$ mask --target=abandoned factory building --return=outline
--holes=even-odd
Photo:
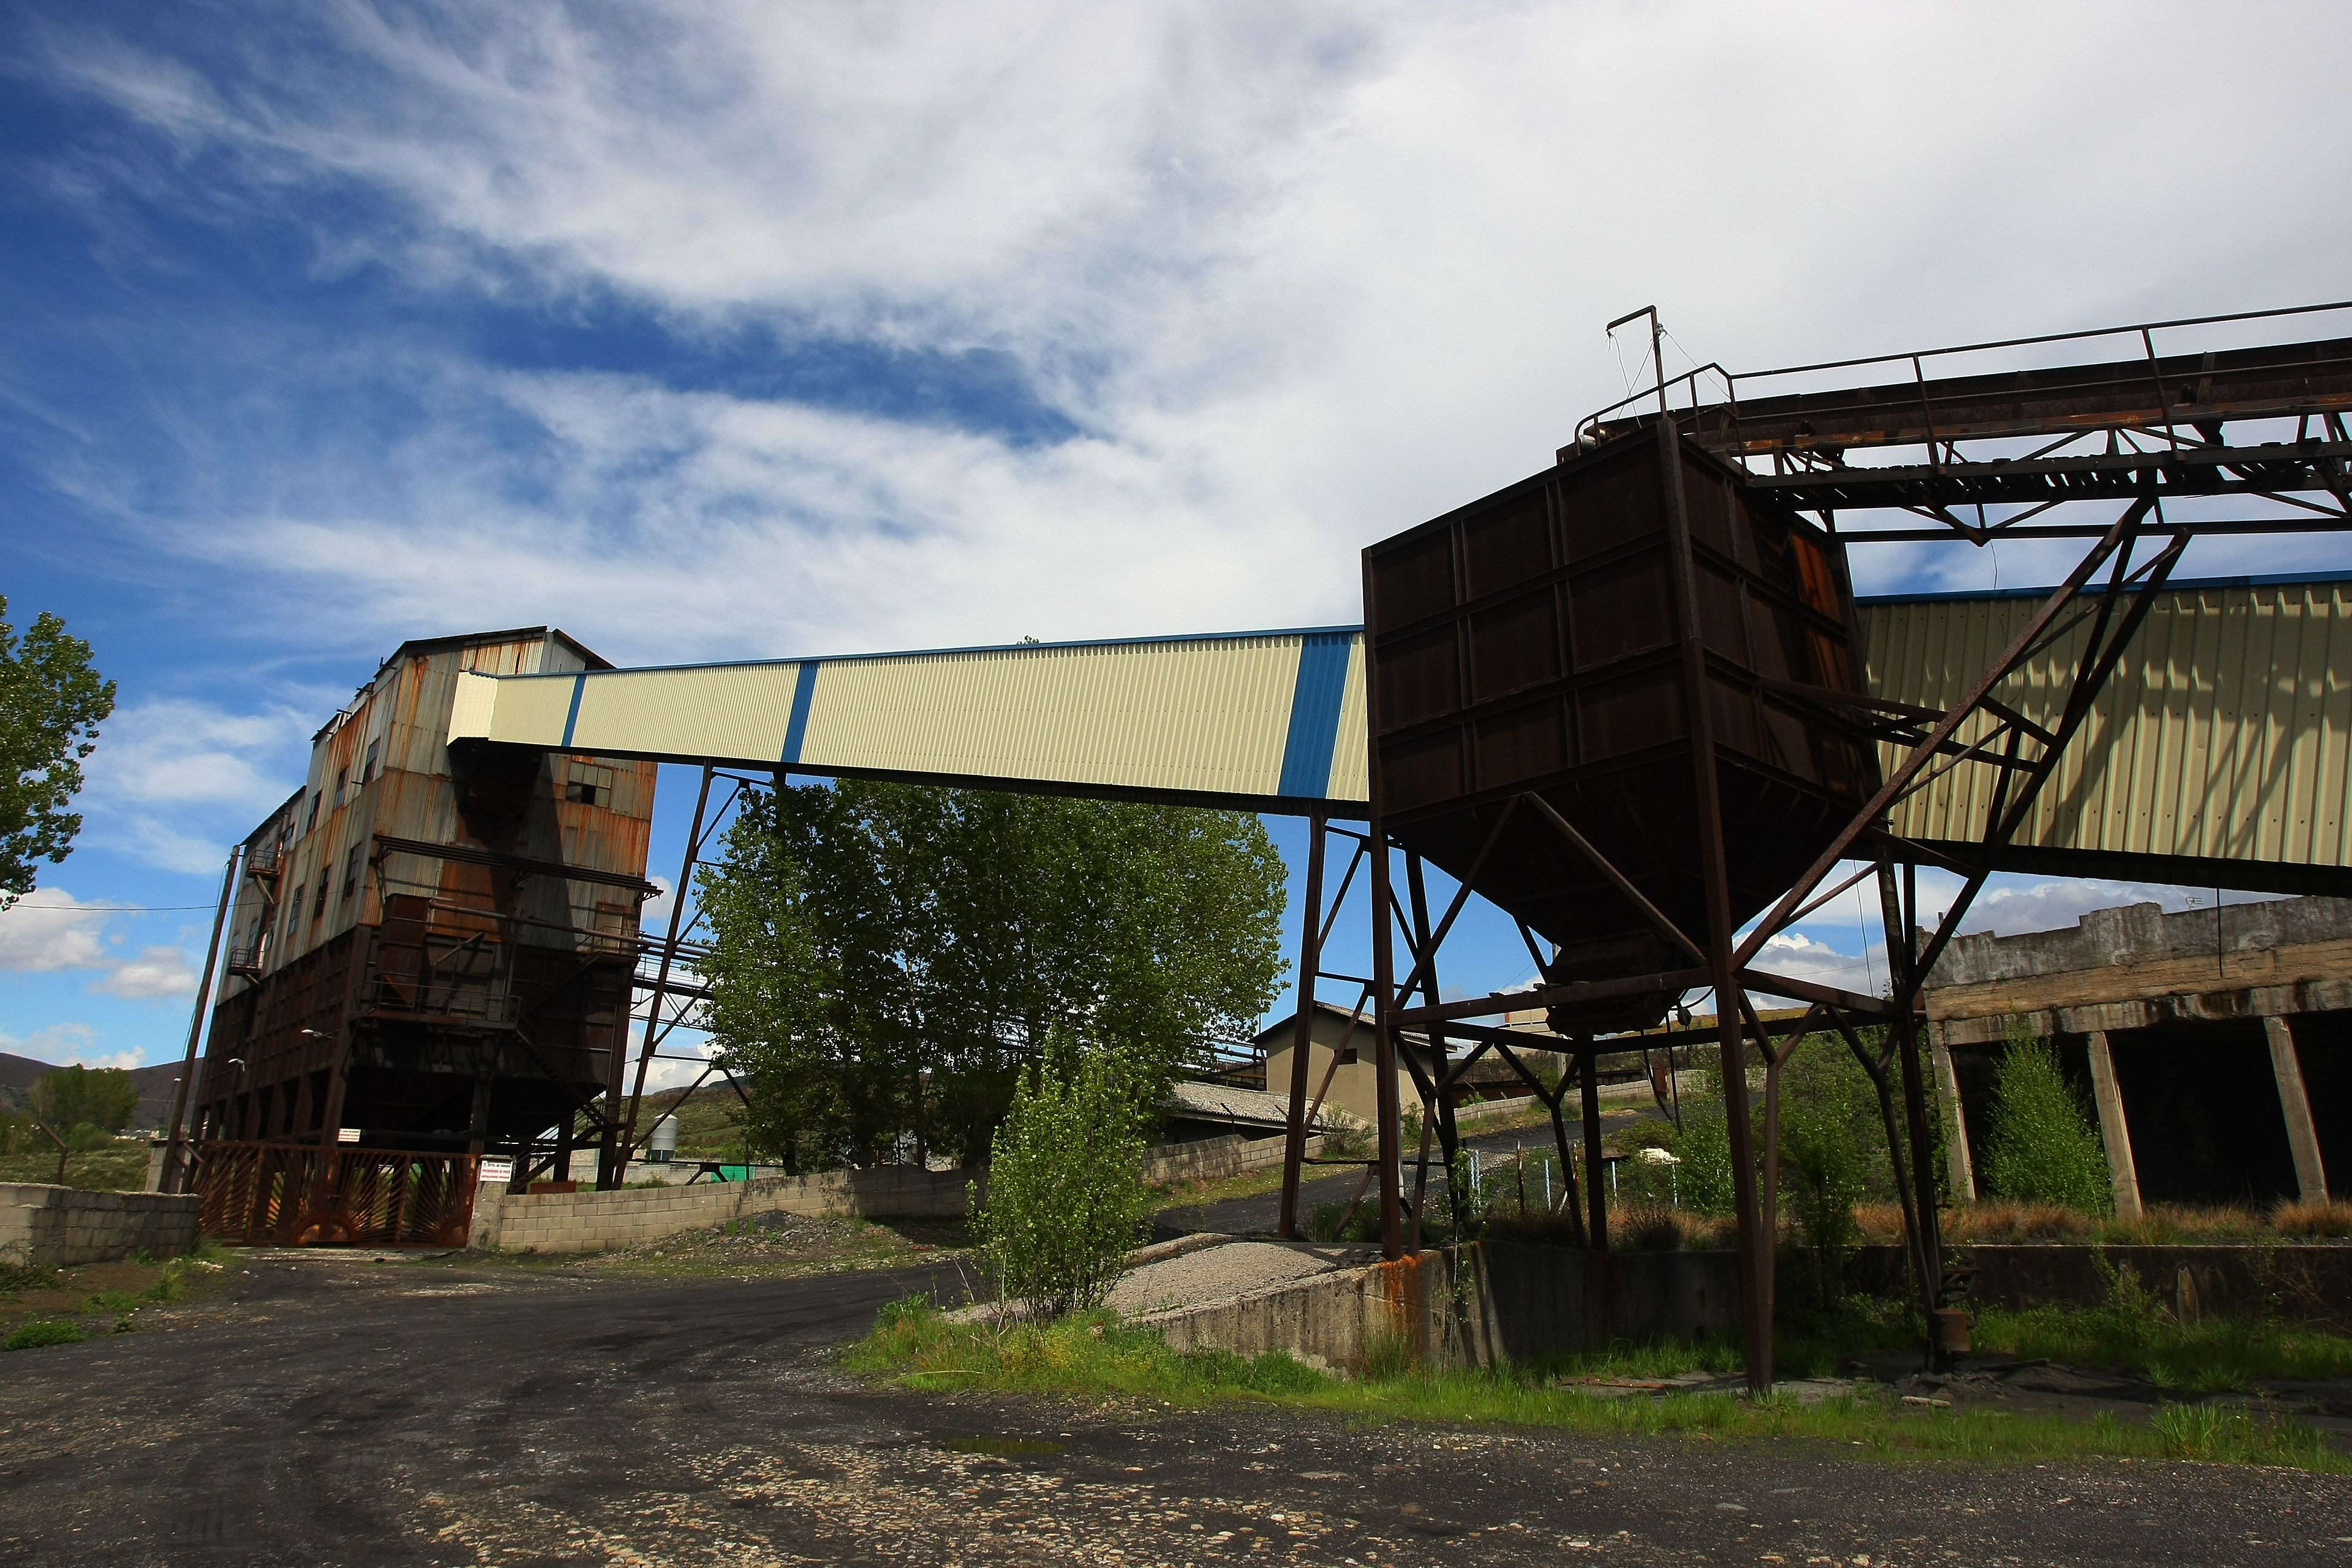
[[[2089,912],[2072,930],[1957,939],[1937,964],[1923,998],[1944,1105],[1964,1133],[1948,1144],[1955,1195],[1976,1196],[1996,1064],[2013,1026],[2054,1039],[2066,1067],[2095,1107],[2119,1214],[2134,1216],[2147,1204],[2264,1203],[2282,1198],[2325,1199],[2331,1182],[2352,1190],[2352,900],[2305,897],[2167,912],[2152,902]]]

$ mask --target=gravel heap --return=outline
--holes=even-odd
[[[1234,1241],[1186,1252],[1144,1264],[1123,1276],[1109,1294],[1107,1304],[1125,1317],[1134,1317],[1173,1308],[1197,1306],[1232,1300],[1256,1290],[1330,1272],[1341,1266],[1336,1261],[1298,1248],[1265,1242]]]

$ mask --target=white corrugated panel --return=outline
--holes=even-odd
[[[2334,866],[2348,864],[2345,818],[2352,813],[2352,638],[2346,584],[2189,586],[2162,594],[2017,837],[2019,845],[2082,851],[2141,853]],[[1872,603],[1860,606],[1870,689],[1878,695],[1937,708],[1957,701],[2032,618],[2039,600],[2020,597]],[[1994,770],[1963,765],[1897,805],[1894,826],[1904,837],[1966,840],[1982,835]],[[2088,628],[2079,626],[2005,683],[1995,694],[2045,727],[2055,724]],[[1889,746],[1883,760],[1891,768],[1900,752]]]
[[[800,665],[787,663],[593,673],[585,679],[571,743],[575,750],[641,752],[772,763],[782,756]]]
[[[1302,644],[1295,636],[1023,648],[830,661],[821,664],[801,764],[813,769],[848,769],[1263,796],[1276,793]]]

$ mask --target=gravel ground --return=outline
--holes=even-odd
[[[0,1563],[120,1568],[302,1565],[919,1564],[1298,1563],[1328,1565],[1559,1563],[1594,1557],[1641,1564],[2352,1564],[2352,1485],[2333,1478],[2222,1467],[2097,1462],[2001,1467],[1857,1461],[1834,1447],[1350,1422],[1252,1403],[1180,1411],[1143,1402],[908,1394],[841,1375],[829,1347],[863,1331],[883,1300],[946,1284],[932,1269],[795,1279],[650,1280],[439,1264],[376,1265],[314,1256],[254,1261],[220,1301],[163,1310],[152,1331],[9,1355],[0,1369]]]
[[[1124,1316],[1132,1317],[1169,1309],[1204,1305],[1231,1300],[1261,1288],[1290,1282],[1329,1272],[1344,1265],[1338,1258],[1277,1244],[1245,1240],[1197,1249],[1142,1265],[1123,1275],[1106,1303]]]

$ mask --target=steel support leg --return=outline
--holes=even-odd
[[[1278,1234],[1285,1238],[1296,1237],[1299,1195],[1307,1132],[1307,1102],[1316,982],[1321,958],[1322,890],[1328,820],[1319,814],[1311,817],[1297,987],[1298,1003],[1294,1030],[1283,1184]]]
[[[658,1041],[659,1016],[681,929],[681,918],[689,892],[688,882],[698,859],[714,769],[705,765],[678,879],[672,889],[673,907],[651,996],[638,1061],[615,1155],[609,1162],[600,1162],[599,1186],[621,1186],[635,1142],[635,1132],[647,1077]],[[612,1107],[608,1105],[606,1121],[612,1123]]]

